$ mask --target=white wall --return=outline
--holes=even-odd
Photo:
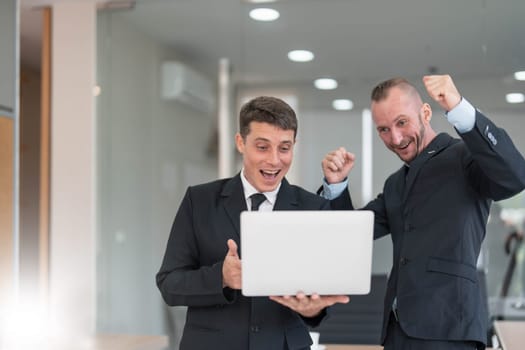
[[[217,178],[216,158],[206,153],[215,128],[214,116],[201,113],[175,101],[163,101],[159,90],[161,85],[160,66],[163,60],[177,59],[176,53],[147,37],[138,29],[130,26],[115,13],[107,12],[98,15],[98,80],[102,93],[97,99],[98,138],[97,142],[98,186],[98,252],[97,256],[98,306],[97,327],[100,332],[112,333],[164,334],[164,316],[166,309],[155,284],[155,275],[160,266],[172,221],[187,186]]]

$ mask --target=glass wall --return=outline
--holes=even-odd
[[[97,206],[99,251],[97,259],[98,307],[98,329],[105,333],[126,333],[151,334],[164,332],[164,321],[169,309],[161,302],[154,278],[160,264],[172,221],[187,186],[217,178],[217,164],[214,114],[176,100],[162,99],[162,65],[166,62],[179,61],[180,57],[175,49],[148,35],[137,25],[128,20],[125,13],[101,11],[98,17],[98,84],[101,92],[97,97],[97,177],[99,202]],[[211,86],[215,77],[209,76]]]
[[[178,326],[183,310],[166,308],[155,286],[154,277],[160,265],[172,221],[187,186],[213,179],[217,176],[217,131],[216,114],[180,98],[166,98],[163,86],[170,77],[163,69],[166,63],[177,62],[200,74],[215,93],[218,62],[223,57],[230,58],[237,105],[231,117],[234,126],[239,103],[249,96],[267,94],[294,97],[300,123],[292,181],[314,192],[319,185],[322,176],[319,163],[328,151],[343,145],[359,157],[350,179],[350,189],[357,205],[365,204],[359,188],[363,185],[361,162],[364,134],[361,114],[369,105],[369,92],[378,81],[395,76],[404,75],[422,89],[421,76],[431,73],[450,73],[463,94],[510,134],[521,152],[525,154],[525,141],[522,135],[524,104],[509,105],[505,101],[504,92],[525,91],[525,85],[511,77],[515,70],[525,70],[524,22],[517,15],[525,9],[521,1],[509,0],[495,4],[484,1],[469,1],[464,3],[405,0],[398,2],[325,0],[321,1],[278,1],[265,5],[280,10],[281,17],[273,23],[254,22],[248,14],[256,5],[247,1],[220,1],[195,0],[174,2],[160,1],[137,1],[134,8],[100,10],[98,18],[97,76],[100,92],[97,98],[98,230],[98,327],[100,331],[161,334]],[[523,296],[523,250],[512,232],[523,233],[525,203],[522,195],[495,205],[487,228],[487,238],[478,268],[487,274],[488,296],[497,301],[501,291],[502,279],[509,267],[510,255],[505,252],[505,243],[516,249],[516,263],[507,296]],[[400,161],[388,151],[372,129],[372,181],[372,194],[379,193],[387,176],[401,166]],[[390,239],[385,237],[374,244],[374,273],[385,274],[390,270],[392,257]],[[437,105],[432,104],[434,130],[456,134]],[[286,57],[290,49],[311,49],[316,54],[312,62],[292,63]],[[335,77],[339,82],[338,88],[330,91],[314,89],[313,80],[318,77]],[[335,111],[330,104],[335,98],[351,98],[355,107],[349,111]]]

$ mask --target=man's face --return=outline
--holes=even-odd
[[[270,124],[262,122],[250,122],[250,133],[243,139],[240,134],[236,134],[236,145],[238,150],[243,156],[244,173],[248,181],[260,192],[268,192],[276,189],[290,168],[293,156],[293,148],[295,140],[293,130],[284,130]]]
[[[432,113],[430,106],[421,102],[419,97],[413,96],[394,86],[390,91],[387,98],[378,102],[373,102],[371,108],[374,122],[377,130],[386,147],[395,153],[406,163],[410,163],[430,142],[435,135],[429,124]]]

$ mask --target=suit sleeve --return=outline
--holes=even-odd
[[[348,188],[345,188],[341,194],[337,197],[333,199],[330,200],[330,208],[333,210],[353,210],[355,209],[353,204],[352,201]]]
[[[509,136],[504,130],[498,127],[477,110],[475,127],[470,131],[466,133],[460,134],[471,154],[471,158],[466,165],[466,171],[477,192],[486,197],[495,200],[501,200],[517,194],[525,188],[525,161],[522,155],[517,149]]]
[[[374,212],[374,239],[380,238],[390,233],[390,228],[389,228],[387,215],[384,201],[383,194],[379,194],[375,199],[371,201],[364,207],[360,210],[370,210]],[[355,210],[349,191],[347,187],[337,198],[330,200],[330,206],[332,210]]]
[[[222,272],[223,260],[202,264],[195,235],[193,221],[193,208],[190,188],[186,193],[173,223],[162,264],[160,269],[156,276],[156,283],[166,303],[171,306],[181,305],[190,306],[207,306],[227,304],[233,301],[235,295],[234,291],[222,288]]]

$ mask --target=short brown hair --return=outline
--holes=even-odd
[[[371,100],[374,102],[379,102],[387,98],[390,90],[395,87],[398,87],[408,93],[413,94],[420,96],[416,89],[407,79],[400,77],[395,77],[397,78],[392,78],[384,81],[375,86],[372,91],[371,96]]]
[[[244,140],[250,131],[250,125],[251,121],[268,123],[277,127],[283,130],[294,130],[294,138],[296,137],[298,124],[295,112],[288,104],[279,98],[267,96],[259,96],[249,101],[242,106],[239,117],[239,132]]]

